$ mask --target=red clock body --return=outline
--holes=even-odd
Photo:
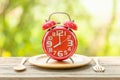
[[[52,29],[49,29],[45,34],[42,41],[42,45],[45,53],[50,57],[56,60],[64,60],[71,57],[75,52],[77,47],[77,41],[76,37],[74,33],[71,29],[63,27],[64,26],[59,26]]]

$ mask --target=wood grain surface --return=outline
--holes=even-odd
[[[3,58],[1,56],[0,61],[0,80],[120,80],[120,57],[99,57],[99,58],[101,65],[102,65],[106,68],[105,72],[95,72],[92,70],[92,66],[96,65],[95,64],[93,60],[90,64],[89,64],[85,66],[73,69],[56,70],[51,69],[47,69],[34,66],[33,66],[27,62],[25,64],[26,68],[27,67],[26,71],[21,72],[17,72],[13,70],[13,66],[14,66],[20,63],[20,62],[22,58],[23,57],[19,57]],[[94,58],[93,56],[92,58]]]

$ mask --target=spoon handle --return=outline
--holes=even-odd
[[[20,64],[21,65],[22,65],[26,62],[27,58],[23,58]]]

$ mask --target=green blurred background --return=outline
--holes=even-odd
[[[77,37],[78,41],[78,47],[76,53],[89,56],[120,56],[120,0],[0,0],[0,56],[4,57],[17,56],[32,56],[44,53],[41,45],[43,36],[46,31],[42,31],[42,25],[51,13],[56,12],[67,12],[75,22],[78,26],[78,30],[74,31]],[[67,17],[60,17],[56,15],[55,21],[56,20],[60,21],[62,20],[63,22],[67,20]]]

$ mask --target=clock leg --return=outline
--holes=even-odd
[[[47,64],[50,59],[50,57],[49,57],[46,62]]]
[[[74,60],[72,58],[68,58],[72,61],[73,64],[74,62]],[[47,64],[50,59],[50,56],[46,61]]]
[[[75,61],[71,58],[68,58],[72,61],[73,64],[74,62]]]

